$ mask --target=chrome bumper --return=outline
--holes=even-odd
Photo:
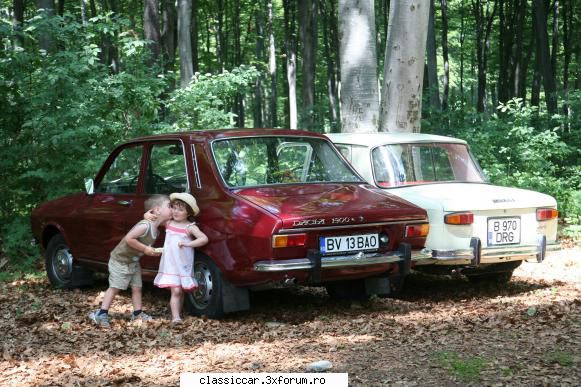
[[[538,236],[538,244],[532,245],[502,246],[482,248],[479,238],[472,238],[471,243],[471,248],[466,249],[448,250],[431,250],[431,259],[423,259],[416,264],[434,264],[445,265],[468,264],[477,265],[481,263],[495,263],[536,258],[537,262],[542,262],[545,258],[546,252],[551,252],[560,250],[560,244],[556,242],[547,243],[545,236]]]
[[[360,252],[353,255],[327,256],[322,256],[317,253],[310,257],[294,259],[261,261],[255,262],[254,266],[254,270],[260,272],[278,272],[298,270],[329,269],[336,269],[352,267],[359,267],[379,264],[394,263],[409,263],[411,259],[411,252],[408,248],[401,248],[397,251],[393,251],[386,253],[366,253]]]

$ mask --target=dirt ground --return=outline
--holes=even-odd
[[[148,324],[133,325],[127,320],[131,307],[128,293],[117,299],[111,311],[113,327],[110,331],[97,329],[88,322],[87,313],[98,306],[107,283],[104,277],[91,288],[71,291],[50,289],[46,280],[23,280],[0,285],[0,385],[63,385],[178,385],[180,372],[304,372],[310,363],[324,359],[333,363],[329,372],[348,372],[350,386],[400,385],[409,386],[442,385],[581,385],[581,247],[555,252],[542,264],[524,263],[507,286],[473,285],[462,278],[436,277],[414,274],[407,279],[405,292],[398,298],[374,298],[365,304],[331,301],[324,289],[312,288],[281,289],[252,294],[252,311],[230,315],[225,320],[217,321],[191,317],[178,329],[169,327],[167,305],[168,293],[147,286],[143,303],[156,320]]]

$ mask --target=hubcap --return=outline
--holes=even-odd
[[[66,282],[70,280],[72,275],[73,256],[69,252],[68,248],[62,246],[54,255],[51,263],[52,265],[52,270],[54,274],[60,282]]]
[[[190,295],[193,305],[198,309],[205,309],[211,301],[213,294],[213,289],[212,274],[209,267],[203,262],[199,262],[194,264],[194,275],[198,284],[198,288]]]

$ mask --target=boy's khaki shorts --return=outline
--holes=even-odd
[[[142,287],[142,277],[141,268],[139,262],[135,262],[126,264],[110,258],[108,265],[109,275],[109,286],[116,289],[125,290],[130,286],[140,288]]]

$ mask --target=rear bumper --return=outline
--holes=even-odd
[[[259,261],[255,262],[254,267],[254,271],[261,272],[279,272],[299,270],[328,269],[339,269],[353,267],[360,267],[381,264],[411,262],[411,252],[408,245],[402,247],[397,251],[391,251],[387,253],[365,253],[361,252],[351,255],[325,256],[315,253],[308,257],[295,259]]]
[[[519,260],[536,259],[538,263],[543,261],[547,252],[557,251],[560,250],[560,244],[556,242],[547,243],[545,236],[539,235],[537,244],[525,245],[512,245],[482,248],[479,238],[472,238],[471,243],[471,247],[467,249],[445,250],[431,250],[431,258],[418,260],[416,264],[421,265],[427,264],[446,265],[460,265],[467,264],[472,265],[496,263]]]

